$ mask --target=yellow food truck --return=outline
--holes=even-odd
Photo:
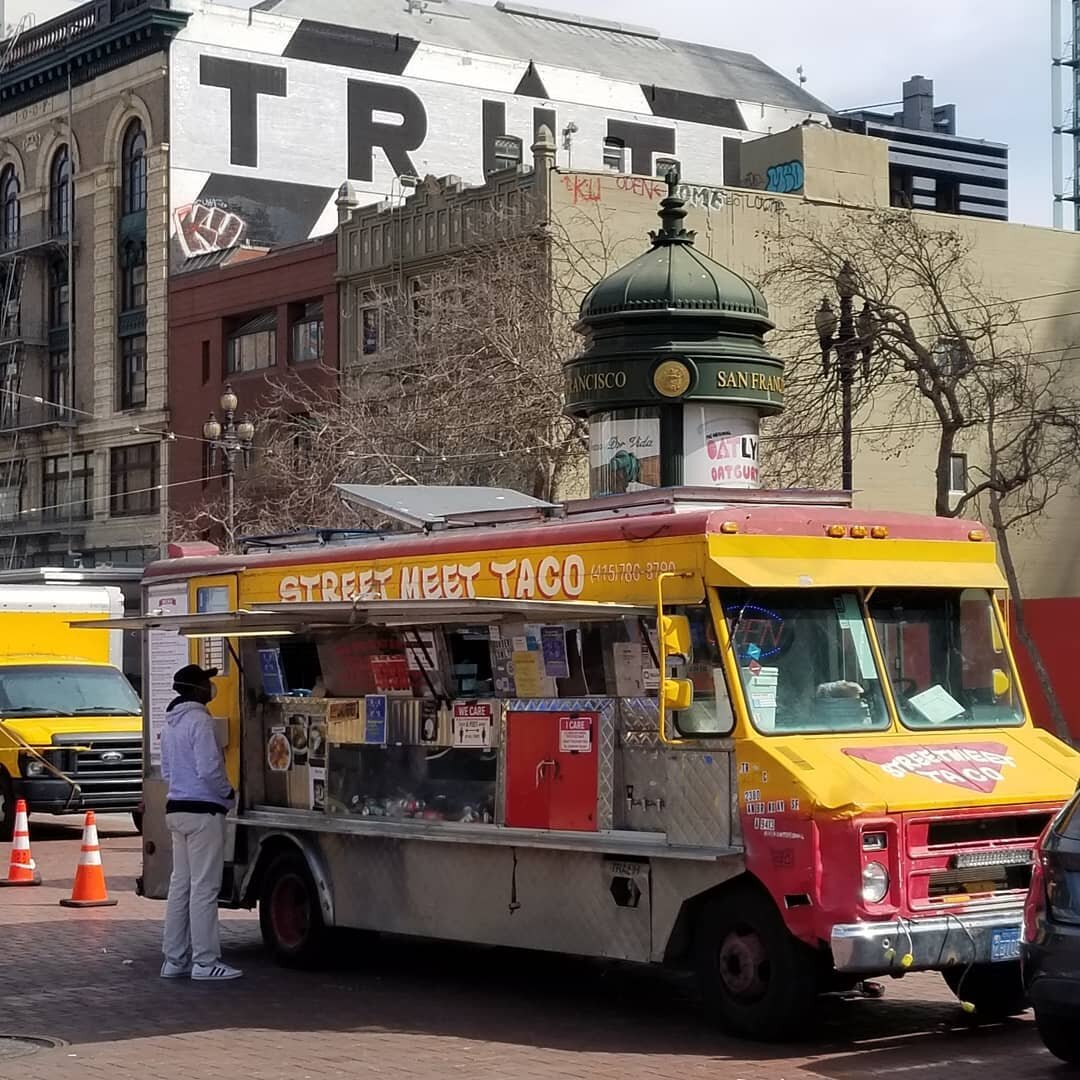
[[[124,603],[120,588],[76,585],[0,585],[0,840],[10,840],[14,825],[16,799],[25,799],[30,813],[64,814],[85,810],[131,812],[138,818],[142,779],[142,706],[121,669],[123,647],[121,630],[106,628],[105,622],[122,616]],[[92,633],[70,628],[72,617],[91,621]]]
[[[353,490],[353,498],[411,527],[349,542],[230,555],[180,547],[144,573],[145,616],[133,624],[147,630],[145,895],[164,897],[170,872],[157,746],[172,671],[191,661],[221,669],[216,709],[229,771],[239,793],[222,902],[259,909],[266,945],[287,965],[314,962],[337,926],[694,968],[708,1010],[732,1031],[773,1038],[801,1030],[818,993],[856,988],[872,977],[936,969],[979,1017],[1002,1017],[1025,1007],[1017,957],[1034,841],[1077,784],[1080,755],[1031,722],[1010,651],[995,547],[977,522],[853,510],[846,495],[658,489],[553,506],[493,493],[474,506],[435,506],[423,488]]]

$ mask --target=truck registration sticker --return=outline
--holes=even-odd
[[[991,937],[991,962],[1001,962],[1019,959],[1021,944],[1021,934],[1019,926],[993,929]]]

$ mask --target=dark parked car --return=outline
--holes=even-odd
[[[1040,1034],[1050,1053],[1071,1064],[1080,1065],[1080,794],[1079,790],[1044,832],[1035,849],[1032,879],[1025,907],[1022,958],[1024,980]]]

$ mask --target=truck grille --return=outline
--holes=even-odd
[[[81,788],[80,806],[89,809],[134,809],[138,806],[142,787],[143,755],[142,740],[140,735],[109,736],[105,735],[53,737],[54,746],[76,746],[74,766],[65,773]]]
[[[911,910],[921,912],[983,900],[1020,899],[1025,895],[1031,878],[1030,854],[1038,837],[1052,816],[1051,812],[1042,809],[1008,811],[989,814],[984,811],[964,811],[909,815],[905,822],[905,841],[908,864],[907,883],[907,901]]]

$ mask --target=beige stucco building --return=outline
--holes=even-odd
[[[140,565],[159,550],[162,529],[166,410],[168,227],[167,48],[185,18],[155,5],[137,2],[87,9],[96,25],[81,28],[67,47],[58,47],[48,23],[5,43],[7,70],[27,77],[8,80],[0,107],[0,287],[7,303],[0,333],[2,388],[0,415],[0,568],[71,563]]]

